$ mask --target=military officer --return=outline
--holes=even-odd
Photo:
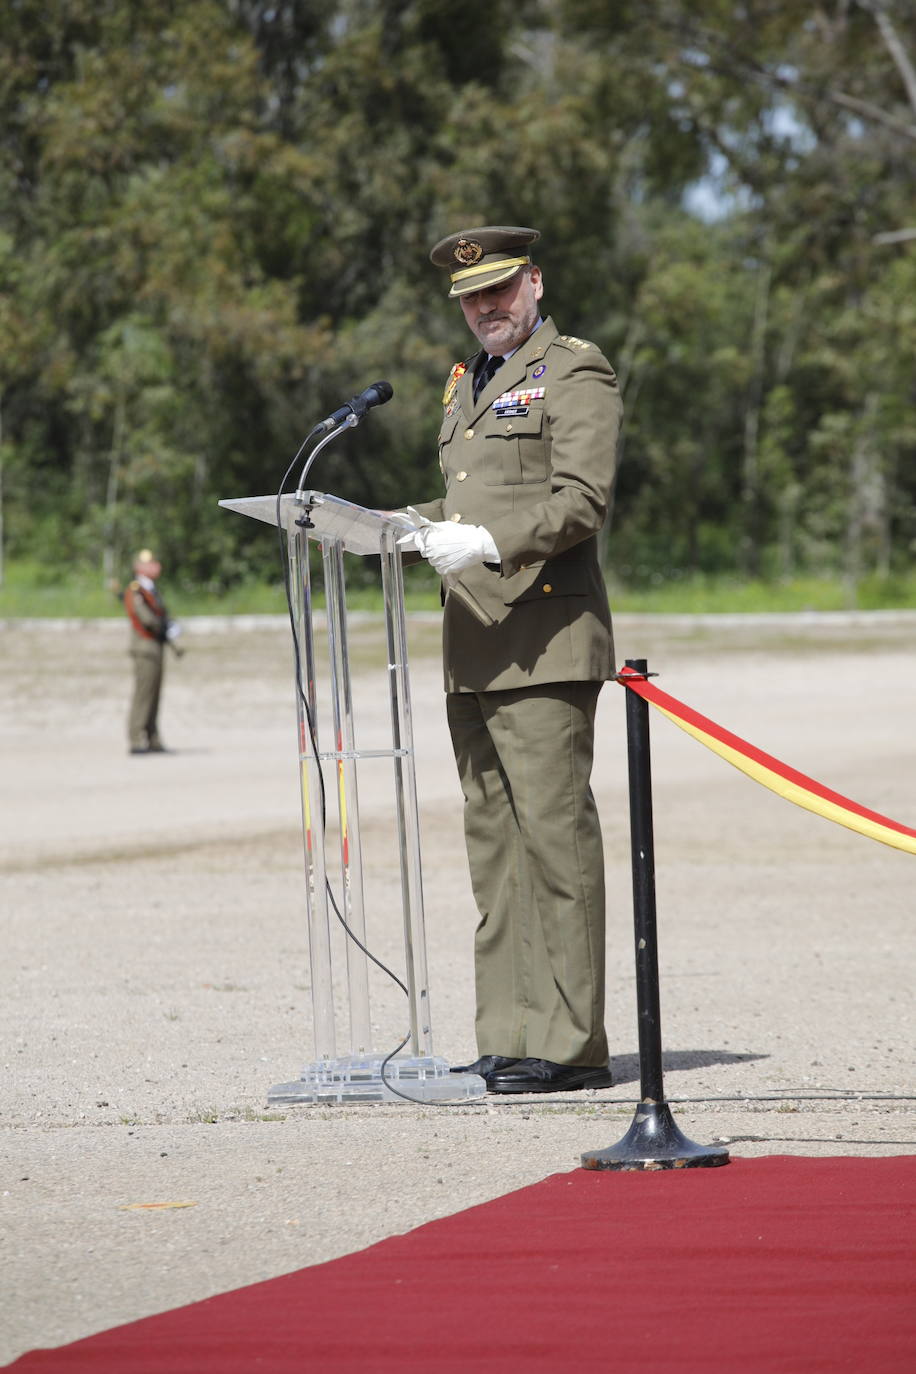
[[[544,277],[529,253],[540,232],[524,227],[486,226],[453,233],[433,247],[430,260],[448,273],[450,291],[481,348],[453,368],[445,388],[438,454],[446,492],[440,499],[411,508],[418,529],[401,540],[404,549],[422,553],[442,576],[444,587],[443,653],[448,722],[465,802],[465,835],[472,885],[480,916],[475,938],[477,1061],[458,1070],[481,1073],[492,1093],[549,1092],[611,1085],[604,1017],[605,896],[602,838],[590,785],[596,705],[602,683],[615,673],[610,612],[596,547],[613,478],[621,405],[615,373],[596,345],[561,333],[539,310]]]
[[[134,755],[157,754],[167,752],[159,734],[158,715],[164,669],[164,647],[167,642],[173,643],[179,632],[177,622],[170,621],[166,607],[161,599],[156,584],[162,570],[160,561],[149,548],[139,550],[133,563],[134,577],[124,593],[123,602],[130,624],[130,653],[133,661],[134,681],[128,720],[129,752]]]

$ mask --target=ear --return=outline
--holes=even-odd
[[[535,297],[538,301],[542,298],[544,290],[543,276],[540,268],[535,265],[531,265],[529,269],[529,278],[534,289]]]

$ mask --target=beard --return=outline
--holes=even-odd
[[[526,312],[524,318],[516,319],[506,316],[499,316],[494,319],[483,319],[478,322],[474,332],[479,341],[488,353],[500,356],[517,349],[531,334],[537,319],[537,313]]]

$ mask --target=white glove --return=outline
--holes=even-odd
[[[463,525],[456,522],[443,521],[439,522],[428,522],[415,533],[416,546],[441,577],[459,573],[471,566],[486,562],[500,563],[500,553],[490,533],[482,526]]]
[[[170,621],[166,627],[165,636],[168,641],[173,641],[180,637],[182,630],[181,624],[175,621]]]
[[[422,527],[428,526],[432,523],[425,517],[421,515],[409,505],[406,509],[406,515],[399,513],[389,513],[390,517],[398,522],[409,520],[412,524],[421,528],[413,529],[407,534],[398,539],[398,547],[407,552],[424,552],[419,539],[423,532]]]

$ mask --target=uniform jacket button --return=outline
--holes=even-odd
[[[544,593],[548,593],[552,592],[552,584],[548,583],[544,583],[542,589]]]
[[[461,481],[465,481],[468,475],[466,471],[462,470],[456,474],[456,480]]]
[[[468,440],[472,439],[474,435],[474,432],[473,428],[467,428],[464,433],[464,439]]]
[[[455,513],[449,518],[454,522],[460,522],[462,518],[461,513]]]

